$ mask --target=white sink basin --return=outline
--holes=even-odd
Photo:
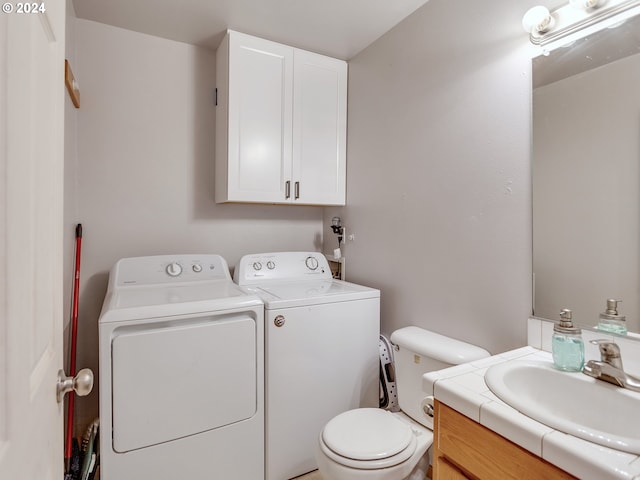
[[[490,390],[503,401],[523,414],[552,428],[600,445],[635,454],[640,454],[640,393],[617,387],[580,373],[563,372],[554,368],[552,362],[520,361],[509,361],[489,368],[485,375],[485,380]]]

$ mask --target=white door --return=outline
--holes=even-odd
[[[62,405],[56,402],[57,371],[62,367],[62,244],[64,80],[64,43],[65,1],[47,1],[44,13],[17,13],[17,2],[5,3],[0,18],[0,375],[0,479],[17,479],[60,480],[63,476],[63,446]],[[15,11],[7,13],[12,5]]]
[[[305,204],[328,205],[344,205],[346,200],[346,126],[347,104],[347,62],[297,49],[294,54],[293,141],[293,194],[294,202]]]

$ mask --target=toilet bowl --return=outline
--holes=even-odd
[[[396,413],[374,408],[362,408],[345,412],[333,418],[324,428],[319,438],[317,458],[319,468],[324,480],[338,479],[343,480],[367,479],[372,480],[424,479],[428,466],[428,458],[425,454],[433,441],[433,432],[414,421],[401,412]]]
[[[360,408],[339,414],[327,423],[320,434],[316,451],[316,458],[323,480],[424,480],[429,464],[428,450],[433,442],[433,419],[426,414],[422,406],[427,394],[422,391],[422,377],[425,373],[490,356],[489,352],[479,347],[415,327],[405,327],[394,332],[391,337],[394,349],[397,394],[401,412],[393,413],[386,410],[374,408]]]

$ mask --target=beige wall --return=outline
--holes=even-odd
[[[526,343],[526,318],[531,312],[530,126],[530,62],[528,41],[519,24],[526,5],[506,0],[471,2],[464,0],[432,0],[349,62],[348,142],[347,207],[325,209],[325,223],[338,214],[355,240],[345,245],[347,279],[381,288],[382,330],[387,334],[401,326],[416,325],[481,345],[495,353]],[[326,242],[325,251],[334,249],[334,239]]]
[[[232,265],[244,253],[271,250],[333,250],[335,239],[329,229],[331,216],[340,215],[355,240],[345,246],[348,280],[382,288],[382,329],[387,334],[397,327],[414,324],[472,342],[496,352],[526,344],[526,319],[531,310],[531,220],[529,154],[530,106],[530,60],[520,22],[525,7],[508,0],[489,0],[481,4],[464,0],[432,0],[350,62],[348,157],[348,207],[324,209],[312,208],[213,204],[214,109],[211,103],[215,76],[215,54],[203,49],[82,20],[75,21],[76,73],[82,92],[82,108],[77,111],[77,157],[75,207],[67,207],[69,228],[82,221],[84,230],[80,317],[79,365],[97,369],[97,321],[110,267],[120,257],[169,253],[207,252],[223,254]],[[84,426],[97,414],[97,392],[78,402],[78,424]]]
[[[64,150],[65,157],[64,186],[64,253],[65,283],[64,288],[65,298],[70,298],[71,293],[73,270],[74,238],[75,234],[74,230],[76,220],[78,216],[77,207],[77,193],[76,189],[77,159],[76,151],[77,141],[76,137],[77,121],[77,111],[65,90],[65,127]],[[65,56],[74,69],[76,65],[75,40],[75,17],[72,0],[67,0]],[[68,305],[69,301],[65,305],[65,324],[68,323]]]
[[[77,62],[74,68],[80,84],[82,105],[77,114],[77,217],[69,219],[68,230],[81,221],[84,230],[82,256],[78,358],[78,367],[88,366],[98,371],[97,321],[106,289],[109,268],[121,257],[177,253],[219,253],[232,265],[244,254],[276,250],[320,250],[322,243],[322,209],[311,207],[216,205],[213,199],[215,108],[213,104],[215,81],[215,53],[204,49],[83,20],[75,22]],[[87,398],[78,400],[79,424],[84,425],[97,414],[97,391]]]
[[[64,362],[65,370],[68,370],[68,348],[70,321],[70,316],[72,301],[75,254],[75,227],[77,223],[78,215],[77,186],[77,111],[72,102],[69,95],[65,92],[65,124],[64,153],[65,157],[64,180],[64,201],[63,256],[64,278],[63,282],[64,300],[64,313],[63,320],[65,330],[64,334],[65,350]],[[66,0],[66,26],[65,57],[70,63],[73,70],[76,66],[75,37],[75,15],[72,0]]]

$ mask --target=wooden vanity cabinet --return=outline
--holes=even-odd
[[[433,480],[458,480],[462,479],[503,480],[507,479],[520,480],[539,480],[572,479],[576,478],[456,411],[441,402],[435,401]]]

